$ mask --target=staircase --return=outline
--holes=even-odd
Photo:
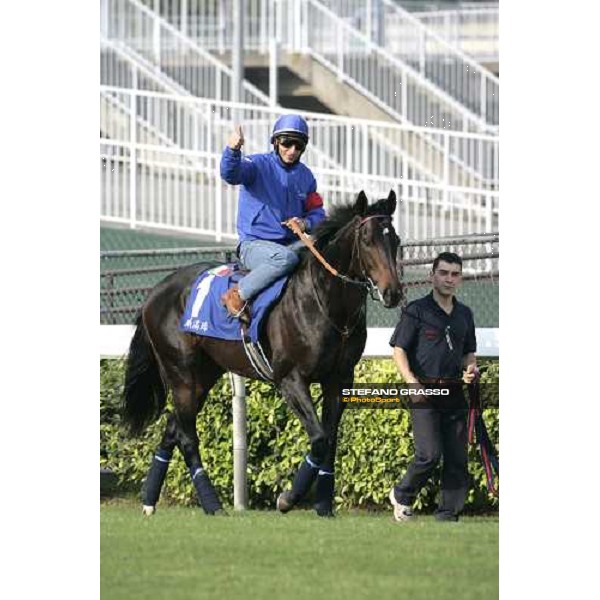
[[[341,17],[323,3],[316,0],[248,0],[244,36],[247,64],[265,67],[268,62],[269,41],[274,38],[280,40],[280,63],[311,87],[318,102],[340,114],[415,124],[424,128],[445,129],[476,133],[495,129],[481,116],[439,87],[435,81],[452,81],[457,68],[436,69],[423,52],[417,61],[412,54],[412,63],[392,54],[350,23],[348,17]],[[227,35],[231,30],[231,0],[218,3],[205,0],[187,4],[187,12],[161,5],[163,16],[175,26],[185,24],[187,33],[197,36],[196,41],[217,56],[227,61],[231,40]],[[496,157],[482,157],[463,144],[451,149],[453,169],[463,171],[456,181],[460,185],[471,182],[479,185],[497,187],[497,174],[488,166],[496,163]],[[410,15],[399,24],[396,12],[396,32],[401,28],[411,42],[402,46],[405,57],[421,43],[422,48],[431,49],[436,36],[426,34],[424,27]],[[433,138],[424,130],[418,135],[430,143],[432,154],[440,151]],[[341,12],[353,2],[327,2]],[[477,90],[481,91],[482,83],[475,78]],[[443,40],[439,43],[445,48],[447,44]],[[415,34],[408,26],[417,28]],[[470,85],[471,96],[476,93]],[[264,63],[259,64],[260,55]]]
[[[439,33],[439,23],[449,23],[449,13],[456,15],[456,11],[444,11],[438,19],[431,13],[425,13],[419,18],[392,0],[319,0],[323,4],[350,25],[404,64],[408,65],[427,80],[466,108],[483,122],[481,131],[496,132],[498,123],[499,79],[475,59],[464,52],[455,42],[459,41],[458,34],[449,39]],[[471,22],[471,28],[478,23]],[[367,13],[370,4],[371,14]],[[450,36],[450,29],[445,32]]]
[[[487,5],[479,3],[475,5],[451,7],[440,10],[429,10],[422,12],[410,12],[423,24],[454,47],[474,59],[480,64],[497,76],[499,72],[499,14],[498,3]]]
[[[247,19],[246,47],[255,49],[245,56],[244,109],[218,101],[229,98],[232,71],[226,65],[231,42],[230,29],[215,25],[227,22],[229,0],[220,3],[181,0],[181,7],[202,4],[209,13],[180,11],[180,18],[167,21],[138,0],[102,0],[102,84],[141,90],[126,97],[114,89],[101,89],[102,123],[105,147],[113,136],[125,140],[125,155],[130,144],[134,164],[163,165],[172,173],[170,184],[159,184],[161,204],[146,221],[156,223],[169,209],[167,189],[177,181],[176,194],[188,200],[175,203],[180,214],[192,213],[197,203],[189,199],[201,184],[203,201],[198,205],[211,207],[201,221],[176,226],[195,231],[215,229],[219,234],[234,236],[234,201],[219,187],[218,156],[234,122],[244,122],[248,153],[267,150],[270,128],[279,111],[266,110],[268,74],[266,63],[269,35],[281,39],[279,100],[287,106],[309,114],[311,143],[305,159],[318,175],[319,185],[334,205],[364,186],[371,195],[387,194],[391,186],[405,202],[401,212],[411,223],[401,228],[415,236],[460,232],[474,224],[465,217],[493,225],[497,209],[497,140],[481,134],[445,134],[442,129],[450,130],[464,116],[463,129],[477,129],[478,119],[451,99],[444,106],[440,94],[430,82],[422,89],[411,85],[423,77],[407,65],[398,77],[395,59],[316,0],[277,1],[278,20],[268,20],[267,1],[246,2],[265,9],[264,17]],[[378,119],[382,127],[355,119],[325,118],[328,113],[344,111]],[[374,84],[380,96],[401,89],[397,113],[368,88]],[[412,127],[405,114],[419,115],[420,109],[434,114],[423,127]],[[448,117],[448,127],[432,128],[434,119]],[[137,114],[134,141],[126,134],[132,132],[130,114]],[[159,172],[140,179],[139,183],[162,178]],[[321,34],[336,31],[333,43]],[[191,102],[195,95],[216,101]],[[156,8],[166,8],[167,3],[149,2]],[[201,36],[190,40],[184,32]],[[398,120],[409,125],[397,127]],[[286,7],[294,10],[286,15]]]

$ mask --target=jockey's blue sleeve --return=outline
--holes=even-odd
[[[220,173],[223,180],[232,185],[242,184],[246,186],[252,184],[256,176],[256,165],[247,157],[242,158],[242,154],[240,150],[234,150],[227,146],[224,150],[222,154],[220,166]]]

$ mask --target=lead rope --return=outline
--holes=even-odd
[[[480,392],[480,381],[478,375],[471,384],[468,385],[469,401],[470,399],[468,418],[468,441],[472,444],[476,442],[479,446],[482,462],[486,476],[487,491],[498,498],[498,492],[494,484],[494,474],[499,477],[499,461],[485,425],[482,412]]]

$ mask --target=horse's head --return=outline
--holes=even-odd
[[[353,261],[353,269],[357,276],[367,278],[376,289],[382,303],[388,308],[397,306],[402,296],[402,288],[397,276],[396,260],[399,238],[392,224],[392,216],[396,207],[396,195],[392,189],[386,199],[382,199],[370,206],[363,190],[359,193],[353,208],[355,213],[355,245]]]

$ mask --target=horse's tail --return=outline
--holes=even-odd
[[[154,353],[140,313],[136,319],[136,329],[130,345],[126,369],[122,416],[132,435],[137,436],[143,431],[147,424],[161,413],[166,403],[167,390],[160,373],[160,368]]]

